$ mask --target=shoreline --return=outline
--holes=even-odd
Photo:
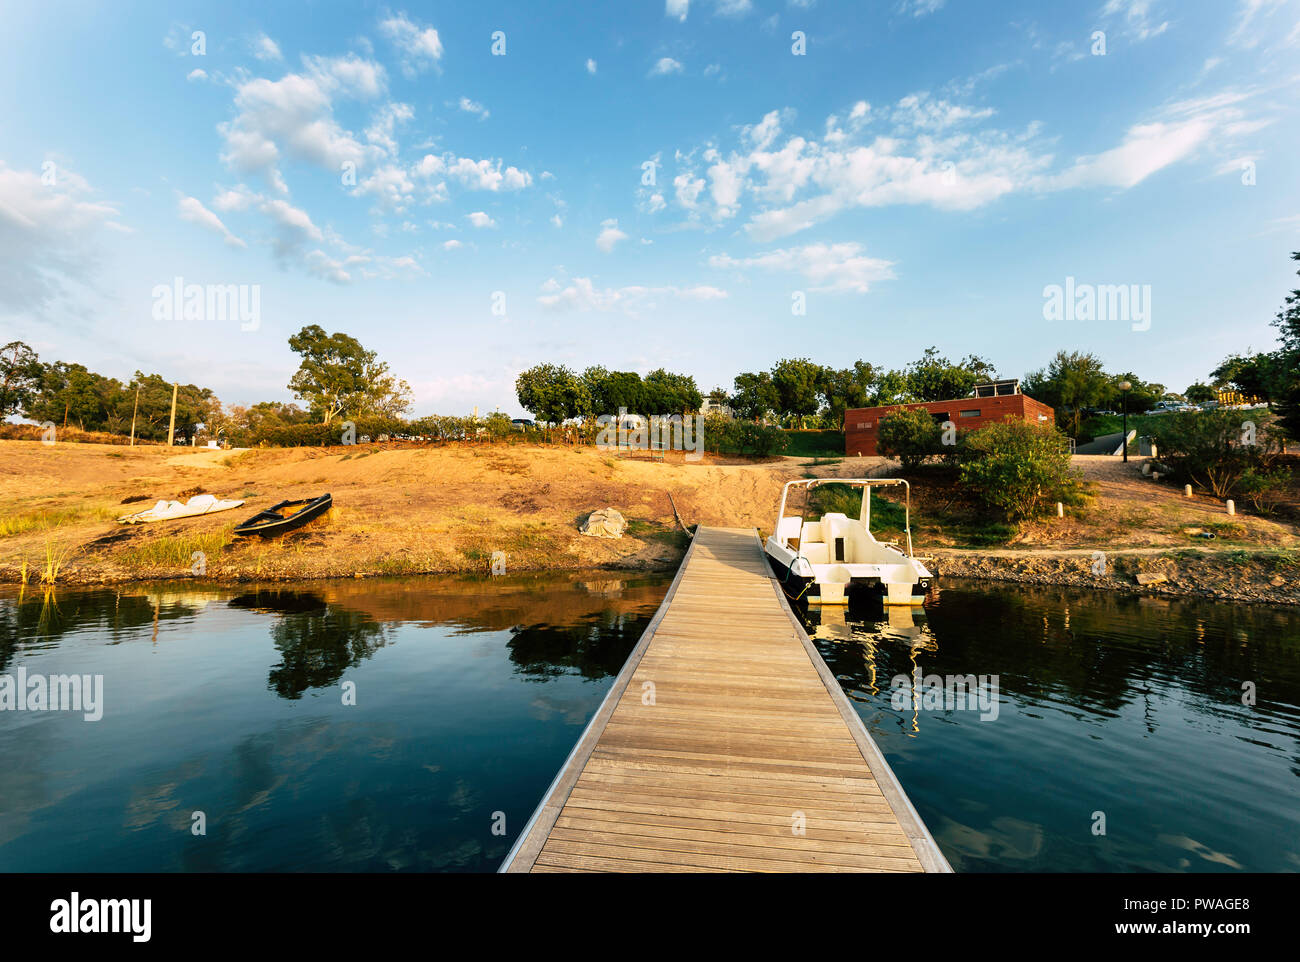
[[[1247,549],[1169,549],[1133,548],[1107,550],[1107,574],[1094,574],[1090,549],[1071,549],[1068,553],[1048,554],[993,549],[989,551],[944,549],[929,556],[938,571],[940,591],[946,578],[1051,587],[1070,587],[1154,597],[1200,599],[1227,603],[1300,606],[1300,570],[1294,567],[1286,575],[1288,560],[1270,552]],[[345,573],[329,570],[294,569],[277,573],[258,570],[198,576],[186,570],[104,571],[68,571],[54,588],[74,589],[122,587],[137,584],[190,582],[198,586],[217,588],[259,584],[277,584],[450,576],[494,579],[481,565],[385,570],[387,558],[374,558],[361,570]],[[565,564],[512,564],[507,575],[549,575],[583,572],[629,575],[673,572],[685,554],[684,535],[682,544],[656,550],[643,542],[634,553],[597,563],[571,556]],[[0,569],[0,586],[42,591],[47,587],[30,578],[26,585],[15,577],[12,567]],[[1136,580],[1139,574],[1158,579],[1144,585]]]

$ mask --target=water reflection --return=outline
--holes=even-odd
[[[64,713],[0,712],[0,773],[0,870],[129,871],[492,871],[500,862],[663,597],[670,575],[599,575],[346,581],[230,589],[175,583],[47,594],[0,589],[0,669],[103,674],[106,708],[102,722],[88,724]],[[343,705],[339,683],[356,681],[357,704]],[[189,832],[194,811],[208,815],[205,837]],[[505,837],[491,832],[497,812],[507,813]]]
[[[950,580],[937,604],[923,609],[809,609],[803,616],[810,635],[958,870],[1231,870],[1295,871],[1300,863],[1300,612],[1291,609],[1217,604],[1190,599],[1157,599],[1073,589],[998,585]],[[893,678],[997,676],[997,717],[982,719],[976,710],[928,709],[913,696],[891,703]],[[1098,839],[1087,831],[1091,811],[1108,812],[1109,836]],[[1254,705],[1243,699],[1244,685],[1258,692]]]

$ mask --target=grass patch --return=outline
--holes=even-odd
[[[169,535],[135,544],[123,550],[119,556],[121,563],[127,566],[144,568],[165,567],[180,567],[191,568],[200,560],[194,556],[201,553],[205,568],[218,558],[235,537],[230,529],[224,531],[191,535]]]
[[[842,459],[845,453],[845,435],[842,431],[810,430],[792,430],[784,432],[787,444],[784,454],[790,456],[812,458],[826,456],[835,456]]]
[[[35,530],[51,530],[65,525],[91,521],[114,520],[119,515],[116,508],[102,504],[91,506],[79,506],[64,508],[48,508],[10,514],[0,517],[0,537],[11,537]]]

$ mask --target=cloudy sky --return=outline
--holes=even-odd
[[[1064,4],[954,0],[626,0],[614,4],[483,0],[472,4],[66,3],[10,3],[0,39],[0,340],[25,339],[47,360],[73,360],[125,380],[137,368],[212,387],[229,404],[283,398],[296,361],[285,340],[306,323],[357,335],[414,387],[416,413],[519,410],[511,389],[516,372],[539,361],[647,371],[660,365],[694,374],[704,391],[790,355],[845,367],[857,358],[900,367],[933,343],[952,356],[981,353],[1009,377],[1043,365],[1058,348],[1085,349],[1179,391],[1231,352],[1272,345],[1269,320],[1294,282],[1290,251],[1300,249],[1300,0],[1104,0]],[[1044,287],[1076,283],[1150,285],[1150,329],[1121,320],[1044,320]],[[261,322],[157,317],[156,287],[184,284],[258,286]]]

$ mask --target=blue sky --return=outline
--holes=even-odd
[[[1289,251],[1300,249],[1299,0],[1105,0],[1076,4],[942,0],[631,0],[610,4],[483,1],[472,4],[20,3],[9,6],[0,46],[0,342],[22,338],[41,353],[126,379],[137,368],[212,387],[227,404],[284,398],[296,361],[285,339],[309,322],[358,336],[413,386],[416,414],[518,409],[512,389],[516,372],[538,361],[691,372],[704,391],[787,356],[901,367],[933,343],[952,357],[978,352],[1009,377],[1043,365],[1058,348],[1096,351],[1106,363],[1181,390],[1231,352],[1271,347],[1270,319],[1295,281]],[[1070,277],[1082,284],[1151,286],[1150,330],[1120,321],[1045,321],[1043,289]],[[178,278],[197,285],[258,285],[261,301],[256,331],[219,318],[156,320],[154,289]]]

